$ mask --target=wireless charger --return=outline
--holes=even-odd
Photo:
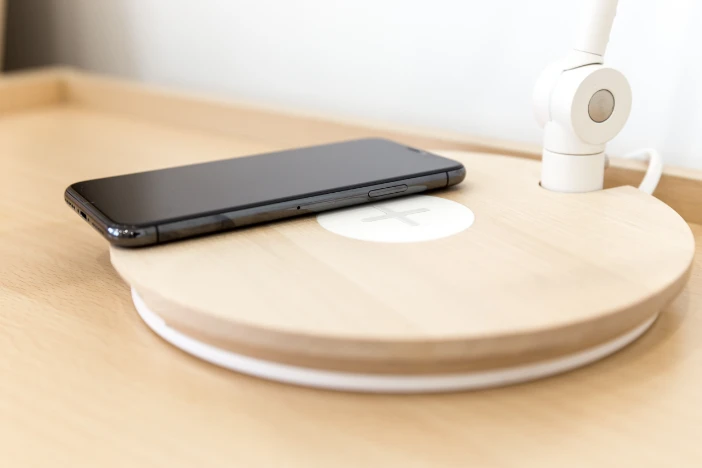
[[[283,364],[254,358],[232,352],[197,340],[168,326],[164,320],[150,310],[134,289],[131,295],[137,311],[146,324],[159,336],[173,345],[194,356],[211,363],[235,371],[266,379],[297,385],[347,391],[405,393],[430,392],[443,392],[485,388],[520,383],[553,375],[577,368],[595,361],[614,353],[638,338],[655,322],[657,314],[631,331],[610,341],[577,353],[528,365],[493,370],[462,373],[417,375],[369,374],[314,369]]]
[[[433,392],[480,388],[517,383],[570,370],[602,358],[629,344],[647,330],[668,302],[683,288],[694,254],[694,240],[688,225],[670,208],[651,196],[661,172],[660,156],[650,149],[640,153],[651,162],[640,191],[630,186],[602,190],[606,163],[605,146],[624,126],[631,110],[631,91],[625,76],[602,63],[617,7],[617,0],[585,0],[575,46],[567,56],[543,72],[534,90],[534,111],[545,132],[542,164],[513,158],[460,153],[442,153],[463,163],[468,171],[464,184],[432,195],[385,201],[328,214],[244,229],[222,235],[142,250],[112,249],[112,263],[132,288],[135,305],[142,318],[159,336],[196,357],[240,372],[283,382],[330,389],[376,392]]]
[[[145,323],[168,342],[201,359],[247,374],[288,383],[329,389],[374,392],[438,392],[506,385],[552,375],[596,361],[626,346],[640,336],[684,286],[694,253],[694,239],[685,221],[664,203],[630,186],[577,194],[565,194],[544,190],[539,184],[540,163],[511,157],[451,152],[438,152],[463,163],[469,175],[460,186],[422,196],[394,199],[311,217],[299,218],[146,249],[111,249],[112,264],[133,289],[134,302]]]

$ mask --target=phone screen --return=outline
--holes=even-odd
[[[364,139],[205,163],[93,180],[73,184],[72,188],[96,209],[117,225],[144,226],[176,221],[202,215],[247,208],[402,179],[458,169],[463,167],[457,162],[382,139]]]

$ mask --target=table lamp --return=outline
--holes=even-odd
[[[625,76],[620,72],[603,64],[605,54],[617,8],[618,0],[584,0],[575,44],[565,58],[548,66],[541,74],[534,89],[533,103],[536,119],[544,129],[541,184],[546,189],[559,192],[588,192],[602,189],[607,158],[605,152],[606,144],[622,130],[630,114],[632,101],[631,89]],[[660,156],[653,150],[641,150],[628,157],[649,159],[649,168],[640,189],[652,194],[663,170]]]

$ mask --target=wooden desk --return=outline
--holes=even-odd
[[[127,288],[110,265],[107,244],[65,206],[61,193],[69,183],[82,179],[282,148],[290,144],[250,125],[243,135],[228,127],[209,132],[172,120],[176,117],[153,118],[164,106],[148,107],[163,98],[172,103],[171,113],[189,100],[60,71],[0,80],[0,433],[0,467],[59,466],[288,466],[292,467],[425,466],[487,467],[702,466],[702,404],[702,253],[697,258],[689,286],[642,339],[609,359],[563,376],[502,389],[459,394],[419,396],[376,396],[326,392],[286,386],[239,375],[199,362],[163,342],[145,327],[134,311]],[[190,113],[199,122],[219,111],[259,117],[259,123],[275,118],[304,124],[310,142],[362,132],[361,126],[279,115],[208,103]],[[485,141],[409,134],[373,127],[363,131],[460,149],[484,148]],[[688,200],[689,189],[669,188],[678,173],[666,176],[662,197],[681,203],[675,208],[697,217],[699,199]],[[700,182],[692,172],[683,182],[698,191]],[[699,247],[702,243],[702,225],[691,224]],[[618,169],[616,177],[634,177],[636,173]],[[109,97],[98,99],[97,89],[110,89]],[[279,138],[305,138],[297,129],[289,134]]]

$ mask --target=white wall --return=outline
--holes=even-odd
[[[134,78],[344,116],[361,117],[524,141],[538,142],[542,134],[532,119],[530,96],[534,81],[545,64],[564,55],[573,37],[578,1],[572,0],[68,0],[11,0],[10,17],[21,19],[22,28],[13,28],[8,56],[17,61],[64,63]],[[702,27],[702,3],[698,0],[621,0],[606,62],[627,74],[634,90],[634,105],[629,125],[609,148],[614,154],[645,146],[659,147],[668,163],[702,168]]]

